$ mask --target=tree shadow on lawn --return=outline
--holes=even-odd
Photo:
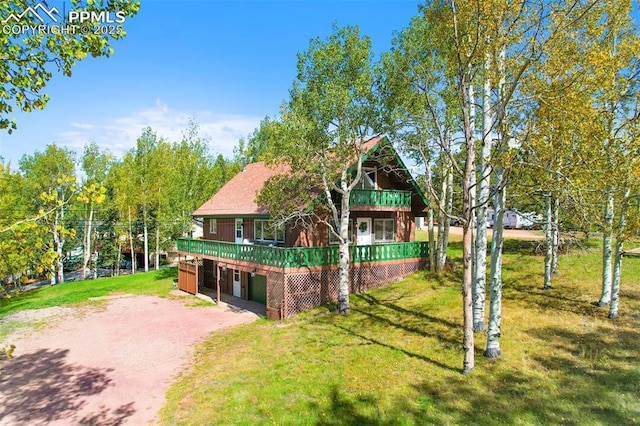
[[[546,327],[530,331],[532,336],[541,341],[539,353],[532,345],[529,355],[533,360],[533,368],[525,369],[509,366],[499,360],[480,362],[476,373],[469,377],[453,376],[442,385],[427,377],[420,378],[412,387],[414,392],[392,397],[392,401],[383,393],[354,393],[346,391],[339,385],[334,385],[327,396],[328,406],[312,402],[309,407],[317,413],[316,425],[405,424],[467,424],[490,425],[519,424],[636,424],[640,395],[640,371],[634,364],[635,355],[640,349],[640,333],[630,330],[621,330],[612,334],[610,330],[597,328],[586,333],[572,332],[559,327]]]
[[[503,239],[503,253],[507,254],[511,254],[532,255],[536,253],[536,250],[541,243],[541,241],[537,240],[511,239]],[[487,254],[490,254],[490,247],[489,245]]]
[[[475,375],[467,381],[454,380],[447,386],[435,386],[427,378],[412,386],[415,392],[410,396],[395,397],[391,403],[381,394],[353,394],[346,392],[335,384],[328,396],[329,406],[311,403],[310,408],[318,413],[315,424],[324,426],[341,425],[461,424],[470,425],[551,424],[581,425],[586,423],[601,424],[632,424],[633,412],[625,412],[614,390],[595,393],[592,384],[593,379],[589,377],[573,376],[561,381],[560,389],[546,389],[548,382],[546,378],[519,371],[503,370],[490,375]],[[629,372],[617,376],[616,382],[638,382],[638,373]]]
[[[544,290],[540,287],[529,284],[522,284],[526,282],[539,282],[538,277],[532,275],[527,277],[519,277],[516,279],[505,280],[503,286],[503,299],[517,301],[530,308],[536,308],[545,311],[562,311],[574,313],[580,315],[595,316],[604,309],[596,306],[591,303],[592,297],[580,292],[574,287],[561,286],[553,287],[549,290]]]
[[[135,412],[132,402],[112,410],[105,408],[79,419],[78,412],[86,403],[84,397],[99,394],[112,385],[112,379],[107,375],[113,370],[86,367],[70,364],[65,360],[68,354],[68,349],[41,349],[35,352],[0,362],[0,419],[9,416],[16,422],[25,424],[44,423],[71,419],[77,424],[119,425]]]
[[[400,352],[412,358],[416,358],[452,372],[457,372],[458,370],[437,360],[425,356],[425,355],[409,351],[400,347],[391,345],[381,340],[366,336],[350,328],[335,324],[333,326],[355,337],[357,337],[369,343],[384,347],[396,351]]]
[[[514,239],[507,238],[503,240],[503,253],[510,254],[514,254],[531,255],[535,254],[537,246],[542,242],[538,240]],[[462,251],[463,245],[461,241],[453,241],[448,243],[448,248],[458,251]],[[488,244],[487,254],[490,255],[491,243]]]
[[[416,317],[422,320],[421,323],[436,323],[445,327],[452,328],[460,327],[460,324],[453,323],[444,319],[438,318],[419,311],[408,309],[391,302],[390,300],[382,300],[369,293],[363,293],[358,295],[359,298],[366,302],[371,306],[376,308],[376,311],[379,312],[379,308],[387,308],[399,314],[402,314],[411,317]],[[400,322],[399,322],[392,324],[397,327]],[[398,319],[397,315],[394,319]],[[393,301],[400,300],[399,298]]]
[[[421,312],[403,307],[390,301],[380,300],[370,293],[364,293],[357,296],[367,304],[359,304],[351,308],[352,312],[365,317],[368,330],[377,330],[381,331],[395,329],[406,333],[428,338],[445,348],[459,347],[460,343],[459,325],[443,319]],[[337,328],[368,343],[373,344],[401,352],[410,357],[416,358],[452,372],[459,371],[443,362],[415,351],[404,348],[397,344],[385,342],[384,334],[379,334],[379,338],[375,338],[362,332],[362,327],[360,323],[354,326],[332,324]]]

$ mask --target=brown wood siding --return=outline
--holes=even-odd
[[[412,212],[408,211],[359,211],[351,213],[351,220],[355,222],[359,218],[371,218],[373,220],[381,218],[395,218],[396,242],[409,242],[415,240],[415,218]],[[329,232],[327,226],[323,224],[318,224],[314,233],[303,229],[289,229],[287,233],[286,247],[302,247],[325,246],[329,244]]]
[[[204,239],[211,240],[231,242],[235,242],[235,219],[231,218],[217,218],[217,233],[213,234],[209,232],[210,230],[210,218],[206,218],[204,221]]]
[[[216,263],[212,260],[207,259],[203,259],[203,269],[204,271],[203,286],[207,288],[214,289],[216,288],[216,267],[217,267]]]
[[[206,218],[204,221],[204,239],[228,242],[235,242],[235,218],[217,218],[217,233],[214,234],[210,233],[210,218]],[[250,218],[243,218],[243,238],[250,240],[253,240],[254,236],[254,219]]]
[[[391,182],[389,178],[383,171],[379,170],[378,169],[376,177],[378,189],[386,189],[390,190],[392,189],[396,189],[396,185],[395,185]]]
[[[244,238],[249,240],[252,241],[254,240],[255,231],[254,226],[254,219],[252,218],[246,218],[244,219],[243,220],[243,228]]]
[[[232,294],[232,288],[233,280],[232,282],[233,277],[231,268],[227,268],[227,272],[220,271],[220,286],[221,292],[223,292],[227,294]]]
[[[293,228],[288,228],[286,235],[285,247],[303,247],[326,246],[328,242],[328,230],[325,224],[318,223],[314,232],[297,227]]]
[[[248,273],[246,272],[240,272],[241,293],[241,298],[245,300],[248,300]]]
[[[383,168],[377,161],[367,161],[362,165],[366,168],[376,168],[376,178],[378,189],[389,189],[411,190],[412,186],[406,180],[404,174],[400,172],[399,165],[394,162]]]
[[[396,242],[409,242],[415,240],[415,216],[410,212],[397,212],[396,221]]]
[[[395,222],[396,242],[410,242],[415,240],[415,218],[410,211],[370,211],[366,212],[356,212],[352,213],[352,219],[363,218],[372,218],[372,223],[374,219],[386,218],[395,218]]]

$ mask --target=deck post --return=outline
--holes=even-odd
[[[216,302],[219,306],[220,304],[220,268],[218,263],[216,263],[216,289],[217,297]]]
[[[195,257],[195,294],[198,294],[199,290],[198,288],[199,284],[199,276],[198,263],[198,259],[199,258]]]

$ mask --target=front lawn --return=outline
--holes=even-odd
[[[165,268],[158,271],[115,277],[64,283],[52,286],[47,286],[14,295],[7,299],[0,299],[0,320],[11,313],[31,309],[39,309],[56,306],[72,305],[84,302],[92,298],[110,295],[116,293],[142,294],[162,296],[167,296],[169,292],[174,286],[173,280],[177,277],[177,268]]]
[[[345,318],[332,313],[332,307],[321,307],[281,322],[262,321],[217,333],[197,348],[192,367],[170,388],[162,419],[166,424],[316,424],[320,425],[393,424],[631,424],[640,422],[640,317],[639,258],[625,259],[620,321],[607,320],[607,309],[593,306],[599,295],[600,256],[597,251],[579,251],[561,258],[561,274],[554,278],[554,291],[542,291],[542,257],[533,255],[536,243],[519,242],[506,244],[505,251],[502,345],[503,357],[495,362],[482,357],[487,335],[476,335],[476,370],[471,376],[462,376],[462,321],[459,270],[440,277],[420,272],[380,290],[352,296],[352,314]],[[454,243],[454,252],[459,252],[459,243]]]

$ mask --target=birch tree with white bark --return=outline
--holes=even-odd
[[[64,267],[63,262],[65,258],[64,246],[67,238],[75,235],[75,229],[69,226],[65,220],[68,204],[74,196],[76,191],[75,163],[72,152],[53,144],[47,146],[44,152],[37,152],[30,156],[23,157],[20,161],[20,170],[24,175],[30,187],[28,190],[33,201],[33,208],[40,212],[51,212],[42,218],[49,230],[51,239],[50,246],[55,255],[51,267],[51,284],[64,283]]]
[[[611,301],[611,289],[614,278],[613,264],[616,263],[613,243],[616,213],[616,198],[623,199],[628,180],[628,157],[633,148],[629,146],[633,133],[632,128],[638,121],[638,94],[640,79],[640,43],[637,31],[637,24],[632,17],[633,7],[630,1],[620,0],[609,3],[603,13],[603,22],[594,36],[598,47],[589,57],[591,73],[596,86],[592,100],[598,115],[598,127],[600,131],[595,136],[603,156],[602,169],[602,176],[606,176],[604,189],[605,201],[602,226],[603,238],[603,266],[601,295],[597,304],[606,307]],[[617,209],[621,213],[627,207],[623,204]],[[624,218],[619,218],[619,222],[624,222]]]
[[[473,218],[475,214],[473,200],[476,157],[476,137],[474,133],[473,98],[474,85],[481,79],[486,58],[485,51],[498,56],[504,50],[504,78],[495,107],[496,115],[495,126],[501,129],[500,141],[504,144],[514,136],[513,119],[505,120],[509,116],[518,117],[517,113],[511,111],[511,101],[527,77],[534,72],[535,66],[554,45],[555,38],[565,28],[574,28],[577,32],[583,18],[591,13],[594,2],[525,2],[514,4],[507,1],[498,1],[470,3],[452,0],[428,1],[421,9],[429,23],[434,27],[433,36],[441,41],[439,48],[451,76],[459,104],[461,120],[459,130],[462,142],[461,150],[464,156],[464,164],[462,168],[463,272],[462,292],[463,296],[464,348],[463,373],[471,373],[474,367],[473,338],[473,302],[472,298],[474,267],[473,248]],[[501,316],[497,310],[494,315]]]
[[[358,27],[334,28],[333,32],[326,40],[312,39],[308,50],[298,54],[297,77],[290,92],[290,98],[282,110],[281,125],[275,127],[270,162],[288,165],[290,172],[286,175],[279,175],[269,180],[258,197],[258,203],[269,206],[271,215],[279,218],[280,223],[287,222],[308,228],[321,221],[338,241],[339,285],[337,311],[344,316],[350,312],[349,292],[350,244],[349,226],[350,220],[350,194],[361,180],[363,158],[365,154],[364,142],[373,135],[377,116],[371,45],[370,38],[361,36]],[[319,195],[323,203],[311,204]]]
[[[385,131],[401,142],[403,150],[419,164],[424,165],[430,209],[427,218],[430,254],[430,266],[432,271],[441,272],[445,267],[450,219],[452,215],[454,169],[461,173],[460,167],[453,161],[453,136],[456,131],[459,120],[456,116],[459,109],[452,83],[439,49],[438,40],[432,37],[434,27],[422,16],[415,16],[407,27],[394,38],[392,50],[383,55],[378,68],[378,88],[381,98],[384,127]],[[436,236],[434,211],[438,218]]]
[[[84,222],[82,230],[83,259],[82,268],[83,279],[86,279],[87,270],[91,259],[95,253],[94,238],[94,229],[96,217],[96,206],[100,205],[104,201],[106,192],[105,184],[110,167],[113,161],[112,155],[105,151],[101,150],[96,143],[90,143],[85,146],[81,160],[81,164],[85,177],[82,187],[82,193],[79,199],[84,206]],[[94,265],[95,272],[98,265]]]

